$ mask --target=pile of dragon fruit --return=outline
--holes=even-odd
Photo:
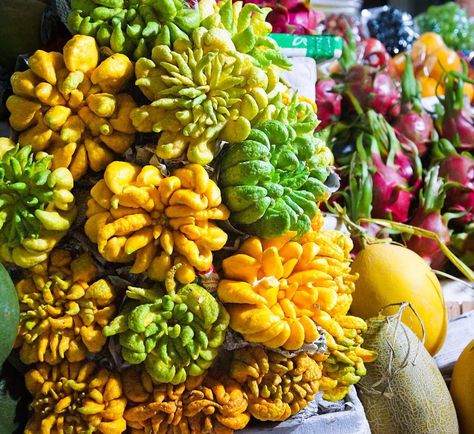
[[[408,56],[401,78],[395,72],[389,55],[381,42],[372,38],[366,39],[357,45],[353,36],[349,35],[349,44],[331,76],[319,78],[316,87],[316,99],[318,107],[318,116],[322,121],[319,128],[328,134],[342,183],[341,191],[333,199],[346,208],[348,216],[354,222],[365,218],[386,219],[432,231],[470,266],[474,266],[474,124],[474,113],[469,96],[464,91],[464,85],[471,82],[466,62],[462,71],[445,71],[438,84],[445,91],[428,101],[421,98],[421,85],[415,77],[412,62]],[[438,241],[415,235],[398,235],[392,230],[390,236],[402,242],[421,256],[434,268],[443,269],[447,262]],[[387,236],[387,230],[372,222],[363,222],[362,226],[373,236]]]
[[[336,166],[341,179],[341,189],[332,199],[344,208],[351,221],[357,222],[361,219],[385,219],[431,231],[470,266],[474,268],[474,118],[473,53],[455,51],[454,46],[445,46],[440,35],[427,33],[417,42],[412,18],[390,7],[370,21],[364,30],[359,22],[351,17],[324,14],[311,8],[308,3],[298,0],[250,0],[273,9],[267,18],[277,33],[312,34],[328,33],[343,36],[346,42],[342,57],[327,68],[319,71],[315,97],[321,122],[318,129],[326,134],[334,154]],[[399,232],[394,228],[388,230],[374,223],[362,221],[361,226],[372,236],[383,237],[387,236],[406,245],[425,259],[433,268],[442,269],[448,264],[437,240]],[[386,20],[393,28],[388,36],[377,33],[373,29],[388,27]],[[373,36],[386,39],[384,44]]]

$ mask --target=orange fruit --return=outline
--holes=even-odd
[[[469,103],[470,102],[474,102],[474,85],[470,83],[464,83],[464,94],[467,95]]]
[[[438,80],[442,77],[444,70],[449,71],[461,71],[462,67],[461,61],[458,55],[454,50],[447,48],[441,48],[428,56],[425,62],[425,66],[429,72],[429,76],[437,80]]]
[[[405,69],[406,58],[405,57],[405,53],[399,53],[392,58],[392,63],[398,75],[401,77]]]
[[[425,46],[426,54],[429,55],[441,48],[447,48],[442,38],[438,33],[432,32],[423,33],[415,43],[414,46],[417,44]]]
[[[415,71],[421,68],[423,65],[425,61],[427,54],[427,50],[425,45],[417,40],[413,45],[410,53],[410,57],[412,61]]]
[[[422,89],[421,95],[423,98],[428,97],[436,96],[436,92],[437,80],[431,77],[423,76],[417,76],[417,78],[420,82]],[[438,89],[438,94],[440,95],[444,95],[444,88],[441,83]]]

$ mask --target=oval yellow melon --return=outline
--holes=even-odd
[[[450,390],[456,409],[461,430],[462,433],[470,434],[474,434],[474,401],[473,397],[474,389],[474,338],[466,347],[461,354],[454,368],[451,383]]]
[[[422,320],[425,330],[425,347],[431,355],[437,354],[445,340],[447,328],[447,315],[443,296],[440,284],[436,276],[420,256],[406,248],[391,244],[371,244],[358,253],[352,265],[352,271],[359,274],[351,308],[352,314],[366,319],[376,315],[385,306],[392,303],[409,302],[414,308]],[[419,321],[410,309],[406,309],[401,319],[421,340],[422,336],[422,329]],[[387,314],[395,313],[398,308],[394,307],[386,310]]]

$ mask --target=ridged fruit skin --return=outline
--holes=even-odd
[[[447,326],[447,314],[441,287],[437,277],[419,255],[406,248],[397,245],[380,243],[369,245],[358,253],[351,267],[353,273],[358,273],[360,277],[356,282],[356,289],[353,295],[353,302],[351,308],[351,313],[364,319],[376,316],[381,309],[391,303],[409,302],[414,308],[423,322],[425,330],[425,347],[433,357],[440,350],[446,338]],[[416,317],[410,309],[406,309],[402,317],[403,322],[421,339],[422,331],[420,323]],[[391,314],[398,310],[396,306],[386,310],[386,314]]]
[[[359,395],[370,426],[372,434],[459,434],[456,411],[445,382],[431,355],[425,350],[414,333],[402,323],[397,327],[397,314],[386,318],[372,318],[367,321],[368,330],[364,338],[364,348],[377,352],[377,358],[373,363],[367,364],[367,374],[359,384]],[[372,385],[378,392],[385,389],[386,393],[382,395],[368,391]],[[393,359],[391,356],[393,347]]]
[[[0,330],[0,366],[2,365],[9,355],[12,349],[18,331],[19,321],[19,304],[15,287],[5,267],[0,262],[0,295],[1,299],[0,304],[0,316],[2,323]]]
[[[455,365],[452,375],[450,390],[457,412],[460,428],[460,432],[464,434],[474,434],[474,401],[473,397],[474,387],[474,338],[466,347],[461,354]]]

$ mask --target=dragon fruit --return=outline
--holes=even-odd
[[[406,64],[402,79],[402,104],[401,113],[394,123],[393,126],[401,143],[408,148],[416,147],[418,153],[421,157],[426,154],[434,129],[434,125],[431,116],[423,109],[421,101],[421,85],[415,78],[412,61],[409,56],[406,56]]]
[[[255,3],[262,7],[268,7],[272,9],[268,15],[267,20],[272,26],[272,31],[276,33],[305,34],[315,34],[318,27],[324,18],[324,14],[310,7],[309,2],[298,0],[283,0],[279,1],[259,0],[246,0],[245,3]]]
[[[372,108],[377,112],[385,116],[397,116],[400,111],[400,92],[391,76],[386,71],[377,71],[373,74],[368,66],[362,65],[355,65],[350,68],[345,77],[346,91],[351,93],[358,101],[362,108],[367,109]]]
[[[407,221],[411,202],[414,196],[407,181],[399,172],[398,167],[382,160],[378,150],[372,150],[371,158],[373,163],[374,172],[372,176],[374,186],[373,201],[373,210],[372,215],[376,218],[388,218],[394,221],[403,223]]]
[[[372,222],[359,222],[359,219],[366,218],[371,218],[373,207],[373,181],[369,167],[369,159],[366,151],[363,146],[363,132],[357,143],[357,151],[353,155],[349,166],[349,170],[347,186],[345,190],[335,194],[336,200],[343,198],[348,218],[352,222],[357,222],[358,230],[354,231],[357,234],[360,230],[366,236],[371,238],[386,237],[389,235],[382,232],[383,228]],[[353,237],[354,245],[352,253],[354,256],[363,248],[363,244],[358,236]],[[357,226],[352,227],[357,229]]]
[[[316,102],[318,109],[318,117],[321,122],[318,126],[318,130],[322,129],[331,124],[339,120],[341,113],[341,108],[342,96],[335,91],[336,82],[332,79],[320,79],[316,85]]]
[[[446,194],[447,185],[439,175],[440,166],[435,164],[428,172],[426,176],[424,190],[420,192],[420,196],[419,205],[409,223],[410,225],[431,231],[437,234],[442,242],[447,246],[450,242],[450,233],[448,227],[448,216],[442,216],[441,211],[444,205]],[[416,235],[412,235],[407,241],[407,247],[419,254],[432,268],[441,269],[447,259],[441,249],[439,243],[435,240]]]
[[[371,217],[378,218],[387,218],[397,222],[407,222],[411,203],[414,195],[413,189],[406,178],[400,172],[400,167],[396,165],[394,147],[391,148],[385,157],[382,156],[380,148],[384,146],[376,136],[368,133],[362,132],[359,136],[357,142],[357,152],[360,162],[356,162],[359,166],[363,164],[368,166],[368,172],[351,167],[351,172],[349,175],[349,184],[355,173],[361,179],[358,181],[361,185],[365,185],[367,181],[363,178],[371,177],[370,185],[373,186],[371,194]]]
[[[474,118],[465,110],[455,113],[454,117],[445,117],[443,122],[442,131],[443,136],[454,142],[459,142],[458,147],[463,150],[474,151]]]
[[[474,220],[474,159],[471,155],[465,154],[455,154],[446,156],[440,163],[440,175],[449,181],[458,184],[458,185],[451,188],[445,202],[445,208],[452,212],[461,212],[466,214],[452,221],[455,223],[462,225],[470,223]]]
[[[431,141],[432,132],[434,128],[432,118],[425,112],[418,113],[414,111],[406,111],[402,109],[402,113],[397,119],[393,126],[401,143],[407,148],[411,148],[413,144],[416,147],[417,151],[420,156],[425,155],[428,149],[428,145]]]
[[[474,151],[474,115],[471,107],[464,94],[464,82],[468,82],[474,84],[474,80],[469,79],[466,75],[466,68],[464,64],[464,75],[451,71],[445,74],[444,83],[445,93],[445,97],[439,96],[438,98],[442,107],[443,115],[437,125],[440,132],[441,136],[448,139],[455,144],[456,147],[462,150]]]
[[[375,68],[381,69],[387,67],[389,63],[390,57],[384,45],[378,40],[374,38],[369,38],[362,42],[362,46],[363,50],[362,55],[362,59],[363,63]]]
[[[363,48],[362,60],[365,64],[358,63],[357,46],[354,34],[348,29],[347,36],[349,42],[345,44],[341,58],[339,62],[344,74],[344,93],[356,110],[360,115],[360,111],[354,103],[354,99],[357,101],[360,108],[366,110],[371,108],[385,116],[389,115],[396,116],[399,114],[400,106],[400,92],[393,79],[388,72],[382,69],[388,61],[388,55],[383,44],[374,39],[368,41]]]
[[[396,132],[384,118],[383,116],[370,110],[365,114],[371,130],[378,143],[378,147],[383,156],[387,156],[387,161],[394,164],[396,166],[398,174],[402,176],[407,182],[413,192],[416,192],[421,184],[422,163],[416,151],[412,149],[403,147],[397,136]]]

